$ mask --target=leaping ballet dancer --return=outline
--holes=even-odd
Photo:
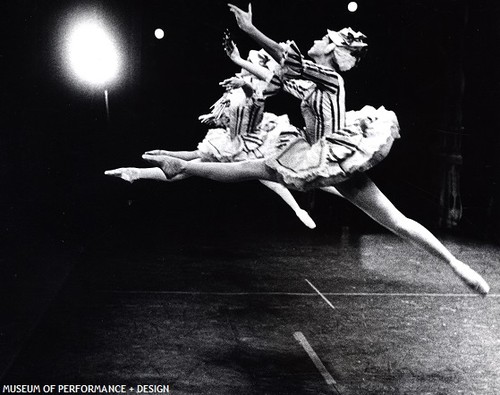
[[[312,61],[304,58],[293,41],[284,46],[279,44],[265,35],[253,25],[251,5],[246,12],[229,3],[230,11],[235,15],[238,26],[271,55],[282,67],[274,76],[271,82],[282,87],[302,100],[301,109],[306,125],[306,136],[295,136],[280,152],[268,158],[232,163],[211,163],[188,161],[168,156],[142,155],[145,160],[161,168],[168,179],[183,176],[197,176],[224,182],[234,182],[257,179],[279,182],[289,188],[300,190],[332,186],[344,197],[380,224],[399,236],[417,245],[447,264],[470,289],[484,296],[489,292],[489,286],[481,276],[466,264],[457,259],[430,231],[415,221],[404,216],[388,199],[364,172],[380,162],[388,153],[395,138],[399,137],[397,119],[394,113],[385,109],[363,108],[360,113],[353,113],[353,120],[344,119],[345,103],[344,82],[339,72],[348,70],[356,64],[366,49],[365,36],[348,28],[336,32],[330,30],[309,49],[308,54]]]
[[[237,48],[226,33],[224,40],[225,51],[231,60],[242,69],[240,73],[219,83],[227,90],[211,108],[211,113],[198,117],[202,122],[216,127],[210,129],[202,142],[198,144],[197,150],[189,151],[176,151],[154,150],[144,153],[149,156],[159,156],[166,155],[195,163],[208,162],[234,162],[246,160],[255,160],[270,156],[275,151],[278,138],[282,131],[295,128],[290,124],[287,115],[279,116],[264,112],[264,103],[266,98],[276,93],[267,89],[268,83],[278,65],[265,51],[251,51],[247,60],[242,59]],[[176,181],[188,178],[188,173],[168,179],[159,167],[145,168],[125,167],[106,171],[106,175],[118,177],[131,183],[140,179],[152,179],[162,181]],[[258,180],[264,185],[280,196],[292,209],[303,224],[312,229],[317,226],[306,211],[300,207],[289,190],[279,183],[266,180]]]

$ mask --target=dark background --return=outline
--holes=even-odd
[[[222,94],[218,82],[238,71],[228,60],[220,47],[223,30],[229,27],[243,54],[256,46],[239,31],[224,1],[143,1],[125,0],[95,2],[26,0],[2,2],[1,92],[0,197],[4,267],[10,268],[7,279],[16,274],[19,263],[44,254],[46,246],[84,253],[101,245],[119,245],[177,233],[194,238],[194,230],[212,234],[225,233],[307,232],[278,197],[256,182],[227,185],[196,178],[173,184],[146,181],[132,184],[103,176],[103,170],[123,166],[145,166],[139,156],[146,150],[160,148],[175,150],[194,149],[207,131],[196,119]],[[440,143],[443,133],[460,131],[462,138],[461,194],[464,207],[463,219],[453,231],[498,242],[500,211],[498,180],[500,140],[498,130],[499,81],[498,77],[500,4],[494,1],[414,1],[406,0],[360,1],[357,13],[347,12],[347,1],[300,0],[274,1],[254,0],[254,23],[275,40],[294,39],[304,52],[330,28],[352,27],[368,35],[369,53],[357,68],[345,74],[348,109],[359,109],[363,104],[384,105],[398,114],[402,136],[387,159],[369,173],[401,211],[435,230],[439,221],[440,165]],[[120,83],[109,87],[111,119],[107,122],[103,90],[94,90],[69,80],[61,51],[69,16],[89,6],[111,26],[121,44],[126,65]],[[319,228],[314,232],[327,232],[347,226],[370,232],[383,230],[343,201],[320,192],[294,193],[301,205],[309,209]],[[267,110],[288,114],[295,124],[302,125],[297,100],[284,94],[269,100]],[[157,40],[153,33],[158,26],[166,31],[165,39]],[[463,100],[460,95],[460,69],[465,77]]]
[[[276,196],[255,182],[230,185],[192,179],[175,185],[146,182],[129,185],[103,176],[103,170],[127,165],[144,166],[139,154],[152,148],[194,149],[207,130],[196,119],[222,94],[217,82],[237,71],[225,57],[220,45],[223,29],[230,28],[243,54],[255,45],[240,32],[223,1],[106,1],[102,2],[26,1],[2,2],[2,65],[1,107],[2,142],[0,146],[3,231],[8,240],[52,234],[84,244],[89,237],[105,237],[108,230],[122,226],[126,215],[137,214],[128,225],[135,229],[163,231],[165,227],[192,226],[216,229],[231,227],[283,231],[299,227],[289,211]],[[358,68],[345,74],[348,109],[359,109],[363,104],[384,105],[398,114],[403,138],[396,143],[390,156],[370,174],[402,211],[433,228],[438,222],[440,131],[453,131],[463,125],[463,163],[460,182],[465,214],[458,229],[482,237],[495,237],[499,217],[497,180],[499,139],[497,109],[499,90],[497,63],[500,7],[495,1],[360,1],[357,13],[348,13],[345,2],[295,0],[270,2],[257,0],[253,3],[255,24],[278,41],[294,38],[305,53],[314,39],[323,36],[326,27],[337,29],[347,25],[368,35],[369,52]],[[61,51],[68,16],[89,4],[102,15],[118,36],[124,51],[126,69],[119,84],[109,87],[111,120],[107,123],[103,92],[69,82]],[[370,229],[375,226],[342,201],[320,193],[297,194],[298,201],[308,208],[321,226],[318,233],[340,224]],[[269,100],[268,111],[288,113],[296,125],[302,124],[297,100],[283,95]],[[465,94],[461,104],[459,81],[453,76],[461,66],[465,76]],[[159,26],[167,32],[164,40],[157,40],[152,32]],[[464,122],[458,119],[461,108]]]

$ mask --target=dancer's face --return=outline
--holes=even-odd
[[[324,35],[321,40],[314,40],[314,42],[313,46],[309,49],[308,54],[310,57],[319,56],[323,56],[327,55],[331,52],[334,47],[333,44],[329,38],[328,35]]]

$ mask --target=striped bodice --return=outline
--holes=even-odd
[[[270,84],[275,90],[278,86],[285,91],[300,99],[301,99],[301,111],[304,119],[307,138],[311,144],[315,142],[323,136],[330,134],[345,126],[345,91],[343,78],[333,69],[321,66],[303,58],[294,42],[289,42],[287,46],[288,49],[284,58],[281,72],[275,74]]]
[[[316,86],[311,88],[310,94],[301,101],[301,110],[305,124],[306,134],[310,143],[314,143],[323,136],[333,133],[337,130],[345,126],[345,111],[344,100],[340,98],[343,93],[343,89],[338,88],[334,90],[325,90]]]
[[[228,98],[231,102],[224,112],[224,113],[229,119],[229,130],[232,138],[241,135],[251,134],[256,130],[258,125],[262,120],[264,109],[264,100],[255,97],[247,98],[242,89],[234,89],[230,94]]]

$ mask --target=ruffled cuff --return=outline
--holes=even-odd
[[[284,46],[285,50],[281,64],[283,71],[283,76],[286,78],[297,78],[301,76],[303,72],[303,62],[304,58],[294,41],[287,41]]]

